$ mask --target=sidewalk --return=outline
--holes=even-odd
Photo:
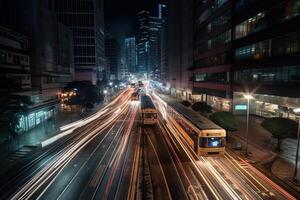
[[[39,146],[41,142],[56,135],[56,134],[60,133],[60,127],[67,124],[85,117],[89,116],[102,107],[103,102],[95,106],[95,108],[87,112],[80,113],[80,112],[60,112],[53,118],[48,120],[27,132],[24,133],[18,136],[14,139],[7,140],[2,142],[0,146],[0,160],[2,161],[7,159],[11,161],[11,157],[16,157],[15,154],[21,151],[21,153],[23,148],[27,149],[29,148],[33,150],[34,148]],[[1,163],[0,166],[1,169]]]
[[[290,188],[294,191],[300,192],[300,185],[293,183],[292,181],[294,169],[295,149],[295,140],[289,139],[286,140],[282,143],[283,151],[279,152],[275,152],[276,141],[272,138],[271,134],[264,129],[260,125],[264,119],[260,117],[254,116],[250,116],[249,121],[249,126],[248,147],[249,157],[245,158],[243,153],[240,151],[233,150],[237,142],[241,143],[244,150],[246,146],[246,116],[236,116],[238,123],[238,131],[236,132],[229,133],[229,140],[226,146],[231,149],[236,153],[248,160],[257,168],[262,171],[269,176],[273,177],[272,179],[280,184]],[[300,173],[298,170],[298,177],[300,177]]]

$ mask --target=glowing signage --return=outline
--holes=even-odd
[[[235,105],[235,110],[241,110],[239,111],[243,110],[247,110],[247,105],[241,104],[237,104],[239,105]]]

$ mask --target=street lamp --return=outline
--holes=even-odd
[[[249,94],[245,94],[244,97],[246,100],[247,98],[247,120],[246,124],[247,122],[246,129],[246,156],[248,156],[248,147],[249,131],[249,112],[250,100],[255,98],[253,96]]]
[[[300,116],[298,119],[298,124],[297,139],[297,145],[296,152],[295,165],[294,174],[294,178],[293,178],[296,183],[297,181],[297,175],[298,161],[299,151],[299,147],[300,131]],[[300,113],[300,108],[297,108],[293,110],[295,114],[299,115]]]
[[[103,93],[106,94],[107,94],[107,90],[104,90]]]

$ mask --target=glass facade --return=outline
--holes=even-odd
[[[296,65],[298,66],[275,67],[266,68],[258,69],[247,69],[243,70],[235,71],[234,76],[234,82],[237,83],[243,83],[245,82],[250,83],[261,83],[259,82],[268,83],[274,83],[279,82],[277,83],[288,82],[292,83],[295,82],[300,82],[300,65]]]
[[[241,23],[235,27],[235,38],[238,39],[246,36],[250,34],[258,31],[266,27],[265,18],[265,13],[258,13],[257,15],[246,20]]]
[[[103,1],[89,0],[71,0],[55,0],[54,5],[57,15],[58,21],[62,23],[71,29],[73,33],[73,39],[74,59],[75,69],[83,67],[89,69],[92,67],[96,69],[99,78],[103,78],[105,76],[104,72],[105,68],[104,41],[104,32],[103,9]]]
[[[229,72],[220,72],[216,73],[195,73],[195,77],[194,81],[197,82],[209,82],[224,83],[228,83],[229,81]]]
[[[283,36],[259,42],[239,48],[235,50],[235,58],[238,60],[254,59],[258,59],[265,58],[273,56],[279,56],[300,52],[300,32],[296,32],[291,34],[283,35]]]
[[[207,41],[207,48],[210,49],[218,47],[227,43],[231,41],[231,29],[230,29],[226,31]]]
[[[216,18],[210,23],[207,26],[207,33],[209,33],[216,30],[225,25],[229,23],[230,23],[231,19],[230,13],[228,10],[225,14],[220,16]]]
[[[257,13],[256,15],[244,21],[235,27],[235,37],[236,39],[241,38],[258,31],[266,28],[272,25],[286,21],[292,18],[300,15],[300,0],[285,0],[287,1],[283,1],[275,6],[264,12]],[[246,4],[250,1],[240,1],[235,5],[248,5]]]
[[[201,67],[206,67],[210,66],[223,65],[229,63],[229,53],[220,53],[222,54],[218,54],[201,59],[199,59],[195,58],[195,65]]]
[[[201,13],[198,17],[196,21],[197,25],[199,25],[208,19],[212,13],[216,11],[219,8],[225,4],[229,0],[215,0],[211,3],[207,1],[202,1],[200,6],[199,9],[200,11],[202,7],[207,7],[206,10]]]
[[[231,40],[231,29],[228,30],[208,40],[203,41],[196,45],[195,49],[194,54],[197,55],[202,52],[208,50],[216,48],[226,44],[230,42]],[[201,38],[199,37],[195,39],[197,40]]]

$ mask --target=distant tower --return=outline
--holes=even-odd
[[[126,38],[124,42],[125,42],[125,63],[127,64],[128,70],[131,73],[135,73],[136,71],[136,41],[135,37],[129,37],[131,38]]]
[[[55,0],[55,8],[57,15],[58,21],[62,23],[72,29],[73,33],[74,60],[75,68],[75,76],[77,80],[91,80],[94,84],[96,81],[96,79],[102,79],[104,75],[106,69],[105,68],[106,63],[105,59],[104,32],[104,17],[103,0],[86,0],[82,1],[74,0]]]
[[[138,62],[137,71],[140,72],[148,72],[150,67],[149,64],[150,53],[149,48],[150,48],[149,39],[150,35],[149,34],[149,17],[150,13],[147,11],[143,11],[139,13],[138,14],[138,19],[139,23],[138,32],[137,54]]]

